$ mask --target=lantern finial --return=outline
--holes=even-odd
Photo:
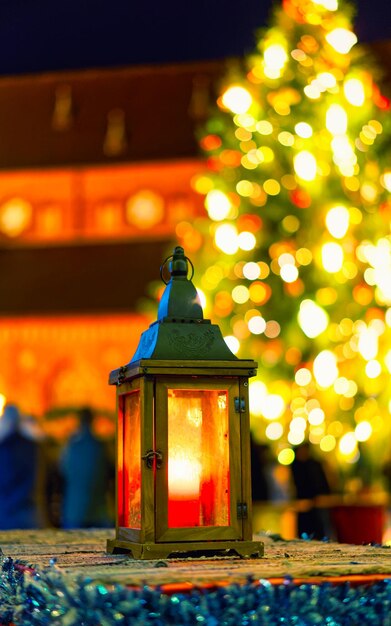
[[[160,269],[161,277],[167,286],[162,296],[158,310],[158,321],[178,321],[182,322],[189,321],[203,320],[203,313],[201,303],[197,292],[191,280],[194,273],[194,269],[190,259],[186,258],[183,247],[177,246],[174,250],[173,255],[167,258],[162,265]],[[163,275],[164,269],[169,261],[170,280],[167,283]],[[190,278],[187,277],[189,268],[189,263],[192,270]]]
[[[170,270],[171,276],[187,276],[188,270],[188,261],[191,263],[184,253],[184,249],[180,246],[176,246],[172,256],[172,260],[170,266]]]

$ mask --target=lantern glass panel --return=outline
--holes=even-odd
[[[140,389],[123,396],[123,435],[122,439],[123,443],[123,464],[119,464],[119,471],[120,473],[123,466],[123,476],[119,476],[119,503],[120,525],[130,528],[141,529],[141,452],[140,429]]]
[[[230,522],[229,430],[228,389],[192,389],[168,388],[168,527],[228,526]]]

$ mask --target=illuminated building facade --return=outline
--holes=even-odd
[[[127,363],[133,354],[138,337],[149,322],[148,315],[139,313],[139,300],[145,296],[145,286],[158,278],[156,271],[175,237],[175,228],[184,228],[202,212],[202,198],[192,190],[192,179],[204,166],[197,153],[195,126],[206,113],[211,85],[222,67],[210,62],[206,65],[76,72],[2,79],[0,83],[0,306],[0,399],[19,403],[23,411],[40,417],[50,413],[66,413],[68,409],[87,403],[104,413],[114,411],[114,392],[107,384],[108,372],[119,362]]]

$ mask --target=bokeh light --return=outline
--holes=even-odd
[[[350,52],[351,48],[357,43],[357,39],[356,35],[352,32],[344,28],[335,28],[330,32],[326,35],[326,39],[329,44],[338,52],[342,54],[346,54]]]
[[[250,93],[244,88],[240,86],[232,86],[222,95],[222,101],[223,105],[234,113],[239,114],[247,112],[250,107],[252,102],[252,98]]]
[[[306,299],[301,302],[298,314],[298,321],[301,328],[308,338],[312,338],[316,337],[326,330],[329,321],[329,317],[325,310],[313,301],[309,299]]]

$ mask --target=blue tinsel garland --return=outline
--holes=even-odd
[[[311,626],[316,625],[337,626],[391,626],[391,579],[368,586],[352,587],[348,584],[334,586],[328,583],[295,585],[288,577],[282,585],[274,586],[265,580],[257,581],[249,580],[246,584],[229,586],[211,591],[195,590],[188,593],[164,594],[161,589],[145,586],[139,590],[128,589],[122,585],[104,585],[87,578],[80,578],[74,581],[67,579],[53,562],[48,568],[39,569],[32,573],[23,572],[11,558],[3,558],[0,582],[0,625],[4,626],[13,623],[17,625],[49,626],[172,626]]]

